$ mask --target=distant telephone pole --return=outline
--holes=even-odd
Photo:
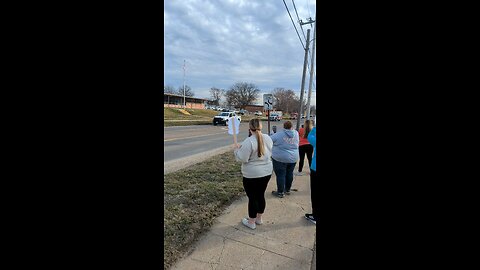
[[[298,131],[300,127],[301,116],[303,112],[303,104],[304,88],[306,72],[308,56],[309,45],[310,29],[307,29],[307,39],[305,51],[304,63],[302,79],[301,87],[300,102],[300,109],[299,114],[297,118],[297,122],[296,129]]]

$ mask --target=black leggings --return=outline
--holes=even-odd
[[[305,145],[299,146],[299,154],[300,158],[298,170],[300,172],[302,172],[302,170],[304,163],[305,153],[307,156],[307,158],[309,163],[309,167],[311,166],[312,160],[313,147],[311,144],[307,144]]]
[[[248,204],[248,213],[250,218],[255,218],[258,213],[263,214],[265,209],[266,203],[264,195],[269,181],[272,175],[267,176],[258,178],[247,178],[243,177],[243,185],[246,193],[249,199]]]
[[[318,194],[319,183],[317,177],[317,172],[314,170],[310,170],[310,177],[311,193],[312,213],[316,221],[320,220],[319,219],[319,204],[318,206],[319,200],[318,202],[319,192]]]

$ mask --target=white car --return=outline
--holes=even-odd
[[[238,117],[241,122],[241,116],[238,116],[236,114],[235,112],[222,112],[216,116],[214,116],[213,121],[213,125],[215,126],[218,124],[222,124],[226,126],[229,118],[236,116]]]
[[[272,121],[280,121],[281,119],[280,115],[276,113],[271,113],[269,117],[269,120]]]
[[[256,111],[255,114],[255,116],[262,116],[262,112],[260,111]]]

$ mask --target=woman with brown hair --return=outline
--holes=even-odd
[[[273,168],[275,172],[277,184],[277,190],[271,193],[280,198],[283,198],[285,193],[289,196],[293,181],[293,174],[296,163],[299,158],[299,136],[297,131],[292,128],[292,124],[290,121],[286,121],[283,126],[283,130],[272,135],[271,138],[273,142],[272,156]]]
[[[248,219],[243,217],[242,223],[251,229],[255,229],[257,224],[262,224],[262,216],[266,207],[266,203],[264,194],[273,171],[273,167],[271,158],[273,142],[269,136],[261,132],[262,126],[259,119],[252,119],[249,123],[249,131],[252,135],[247,138],[239,145],[235,145],[234,153],[236,160],[242,162],[241,170],[243,177],[243,185],[248,198]]]
[[[307,139],[310,131],[312,130],[313,126],[313,120],[306,120],[302,128],[300,128],[299,133],[300,140],[299,145],[299,161],[298,172],[294,174],[298,176],[304,175],[302,171],[304,164],[305,155],[306,153],[309,165],[310,167],[312,163],[313,146],[309,143],[308,139]]]

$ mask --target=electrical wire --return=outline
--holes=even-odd
[[[311,16],[310,9],[309,0],[306,1],[307,5],[307,8],[309,16],[310,18]]]
[[[295,24],[288,8],[285,2],[285,0],[283,0],[285,6],[289,16],[291,20],[296,32],[299,39],[302,45],[302,46],[304,49],[305,51],[305,47],[301,38],[299,34]]]
[[[299,24],[305,40],[307,40],[307,39],[304,32],[302,25],[300,22],[301,21],[298,14],[295,3],[294,4],[294,0],[292,0],[292,3],[294,7],[295,11],[298,21]]]

